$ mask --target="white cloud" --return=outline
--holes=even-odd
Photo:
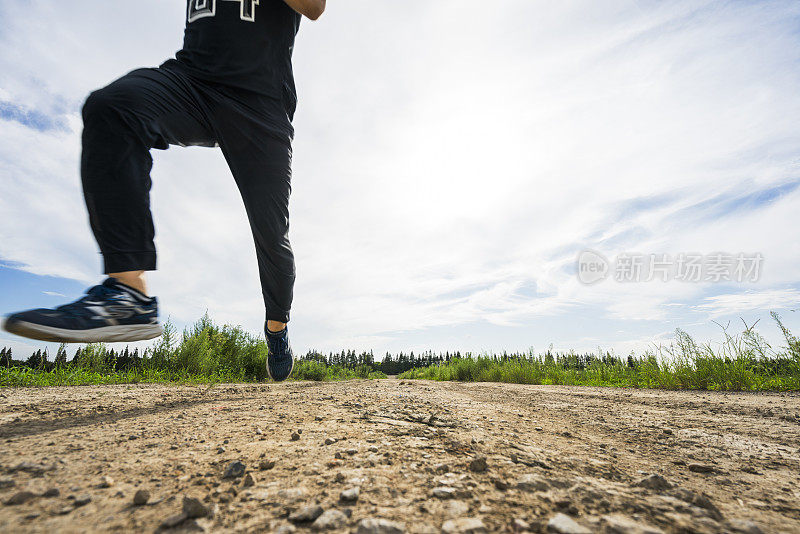
[[[696,305],[695,308],[709,312],[712,317],[734,315],[755,310],[772,310],[777,311],[800,308],[800,291],[793,289],[756,291],[751,290],[743,293],[723,294],[705,298],[703,303]]]
[[[318,23],[303,22],[294,56],[298,90],[291,235],[299,267],[292,327],[295,347],[334,350],[346,345],[381,350],[415,346],[504,348],[527,336],[541,347],[555,334],[569,343],[587,337],[571,318],[582,309],[635,330],[599,338],[621,343],[663,333],[662,321],[679,319],[690,310],[716,316],[703,300],[713,288],[705,284],[579,284],[569,270],[579,250],[592,247],[611,257],[620,252],[762,252],[766,270],[754,291],[764,294],[800,283],[800,229],[791,223],[800,204],[797,188],[774,201],[704,218],[697,204],[728,194],[735,197],[797,180],[800,142],[800,49],[796,29],[800,9],[795,2],[753,3],[532,2],[506,0],[492,4],[448,1],[365,5],[351,1],[334,4]],[[0,122],[0,211],[0,257],[26,263],[32,272],[95,281],[99,261],[86,221],[77,172],[80,124],[77,111],[84,94],[136,66],[157,64],[179,47],[183,6],[150,0],[127,6],[75,1],[67,11],[40,0],[24,4],[0,3],[4,23],[0,43],[4,50],[26,50],[0,58],[2,99],[53,113],[64,112],[72,127],[71,133],[40,133],[8,121]],[[205,148],[155,152],[153,200],[160,259],[152,284],[166,311],[180,321],[193,320],[207,308],[215,318],[257,331],[264,320],[252,242],[237,190],[219,153]],[[482,321],[495,328],[483,340],[469,339],[465,333]],[[635,210],[628,200],[662,196],[668,200]],[[559,329],[536,330],[536,323],[560,320]]]

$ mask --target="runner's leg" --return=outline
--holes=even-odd
[[[154,228],[150,207],[149,193],[151,186],[150,172],[152,165],[150,148],[167,149],[169,144],[213,146],[214,140],[199,98],[186,78],[170,70],[153,68],[135,70],[89,96],[83,107],[84,128],[82,139],[81,177],[91,227],[103,256],[105,274],[156,269],[156,252],[153,240]]]

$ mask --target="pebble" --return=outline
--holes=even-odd
[[[521,490],[530,492],[541,491],[545,491],[549,489],[549,484],[542,478],[534,474],[525,474],[516,481],[516,487]]]
[[[433,496],[440,499],[448,499],[454,497],[455,493],[455,489],[448,487],[435,487],[432,492]]]
[[[331,437],[327,437],[324,441],[324,444],[327,445],[331,445],[335,443],[336,443],[336,439],[335,439]]]
[[[609,534],[664,534],[661,529],[637,522],[627,517],[617,514],[606,515],[601,518],[601,523],[604,528],[604,533]]]
[[[591,534],[591,531],[576,522],[568,516],[562,513],[558,513],[549,520],[547,524],[547,531],[559,534]]]
[[[51,487],[46,490],[42,495],[42,497],[49,498],[55,497],[59,497],[60,496],[60,492],[59,488],[55,487]]]
[[[92,498],[91,495],[87,494],[83,494],[78,496],[74,499],[74,506],[76,507],[80,507],[86,505],[91,502]]]
[[[345,450],[345,453],[351,456],[352,456],[358,453],[358,449],[352,448]]]
[[[150,492],[145,489],[138,489],[134,495],[133,500],[134,505],[139,506],[146,505],[150,498]]]
[[[484,534],[488,532],[487,528],[481,520],[476,518],[463,518],[453,519],[444,522],[442,526],[442,534]]]
[[[227,467],[222,477],[223,479],[236,478],[240,477],[244,474],[245,470],[245,466],[242,462],[237,460],[230,463]]]
[[[485,472],[487,469],[487,461],[485,456],[475,456],[469,464],[469,470],[476,473]]]
[[[262,470],[268,470],[272,469],[275,465],[275,460],[271,459],[264,459],[259,462],[259,469]]]
[[[5,504],[10,505],[16,505],[23,504],[37,497],[35,493],[28,491],[20,491],[5,501]]]
[[[656,491],[660,491],[672,488],[672,484],[668,481],[662,476],[658,474],[652,474],[647,477],[643,479],[636,483],[636,486],[642,487]]]
[[[450,466],[446,463],[440,463],[433,466],[432,469],[433,472],[438,474],[442,474],[446,473],[450,471]]]
[[[511,523],[511,530],[514,532],[522,532],[527,531],[531,529],[530,524],[524,520],[520,518],[515,518]]]
[[[184,496],[182,508],[184,515],[188,518],[198,518],[210,516],[210,509],[198,499],[193,497]]]
[[[358,500],[360,492],[360,487],[353,487],[345,490],[341,492],[340,496],[340,500],[347,502],[354,502]]]
[[[447,517],[452,518],[457,518],[461,517],[465,515],[469,512],[469,505],[465,502],[461,500],[453,500],[448,503],[445,509],[445,513]]]
[[[182,514],[176,514],[168,517],[161,522],[159,529],[164,530],[173,528],[179,525],[184,522],[187,518],[186,514],[180,513]]]
[[[748,520],[734,519],[729,522],[730,528],[735,532],[745,534],[763,534],[763,530],[755,522]]]
[[[341,511],[334,509],[329,509],[322,513],[312,524],[311,528],[314,530],[329,530],[342,528],[347,521],[348,518],[346,514]]]
[[[690,463],[687,467],[690,471],[698,473],[711,473],[717,470],[713,465],[694,463]]]
[[[113,486],[114,484],[114,480],[112,477],[108,476],[103,476],[100,480],[99,487],[102,488],[109,488]]]
[[[358,524],[356,534],[401,534],[405,533],[405,524],[380,518],[364,518]]]
[[[255,485],[256,483],[255,479],[251,473],[247,473],[244,478],[243,481],[243,487],[251,487]]]
[[[288,520],[294,523],[304,523],[313,521],[323,514],[323,508],[318,505],[309,505],[301,508],[290,514]]]
[[[225,453],[227,449],[223,446],[219,446],[217,450],[217,453],[220,454]]]
[[[296,441],[300,439],[300,434],[296,432],[293,432],[291,435],[291,439],[292,441]]]

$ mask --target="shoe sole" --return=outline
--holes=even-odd
[[[267,360],[266,368],[269,378],[275,382],[281,382],[289,378],[292,374],[295,362],[295,358],[293,356],[292,360],[292,364],[289,372],[285,378],[281,380],[276,380],[272,375],[269,368],[269,364]]]
[[[6,318],[3,322],[3,329],[13,334],[42,341],[61,342],[77,342],[81,343],[100,342],[113,342],[136,341],[152,339],[162,335],[163,331],[161,324],[121,325],[117,325],[97,328],[89,330],[72,330],[53,327],[22,321],[10,321]]]

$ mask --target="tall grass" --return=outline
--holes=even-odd
[[[540,355],[535,354],[457,358],[442,364],[411,370],[401,374],[399,378],[443,380],[501,382],[531,384],[550,384],[647,388],[746,391],[774,390],[779,391],[800,390],[800,344],[783,325],[778,315],[773,313],[773,318],[783,333],[787,346],[776,352],[753,327],[746,325],[740,334],[730,335],[727,327],[723,328],[724,340],[716,347],[710,343],[699,344],[687,333],[678,329],[672,343],[665,347],[658,347],[639,356],[630,356],[626,359],[601,354],[584,362],[572,353],[553,355],[550,351]]]
[[[154,345],[146,350],[141,358],[129,358],[123,362],[104,343],[91,343],[82,347],[73,361],[65,363],[46,363],[33,368],[22,365],[0,368],[0,387],[77,385],[152,382],[204,383],[262,381],[268,378],[266,367],[268,349],[265,341],[247,333],[237,326],[217,326],[207,314],[193,325],[187,328],[179,335],[170,321],[164,324],[164,333]],[[356,378],[386,378],[386,375],[367,366],[359,366],[351,369],[315,361],[300,360],[296,363],[290,380],[342,380]]]

